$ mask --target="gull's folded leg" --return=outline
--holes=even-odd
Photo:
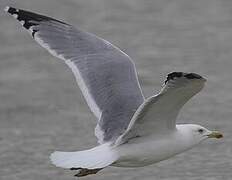
[[[93,169],[81,168],[72,168],[69,170],[76,170],[79,172],[73,176],[80,177],[86,176],[91,174],[95,174],[104,168]]]

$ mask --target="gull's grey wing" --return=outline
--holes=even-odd
[[[12,15],[29,31],[32,36],[40,45],[48,50],[51,54],[64,60],[67,65],[71,68],[75,76],[79,86],[91,110],[99,120],[96,128],[95,133],[101,143],[114,140],[125,131],[134,113],[138,109],[139,105],[143,103],[144,99],[137,77],[137,75],[134,64],[130,58],[130,57],[108,42],[92,34],[80,30],[68,24],[49,17],[18,9],[11,7],[6,7],[5,11]]]
[[[165,131],[174,130],[176,126],[176,119],[180,110],[187,101],[196,94],[204,87],[205,79],[199,75],[194,73],[173,72],[173,73],[168,74],[167,79],[164,86],[158,95],[152,96],[145,100],[143,104],[138,108],[133,117],[127,129],[123,135],[119,137],[116,143],[122,143],[129,139],[133,137],[146,135],[156,133],[160,133]]]

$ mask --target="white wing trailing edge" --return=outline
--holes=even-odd
[[[138,108],[131,121],[125,133],[117,140],[116,144],[120,144],[132,137],[141,136],[152,134],[159,133],[167,131],[174,130],[176,126],[176,119],[181,109],[187,101],[201,90],[204,86],[206,79],[197,74],[193,73],[174,72],[169,74],[168,75],[164,85],[159,94],[152,96],[145,100],[143,104]]]
[[[39,44],[46,49],[53,55],[65,61],[66,64],[70,67],[74,74],[78,84],[91,110],[99,120],[96,129],[96,135],[101,143],[107,142],[116,140],[126,129],[133,115],[138,107],[143,103],[144,99],[138,80],[135,66],[130,57],[108,42],[92,34],[85,32],[66,23],[46,16],[23,10],[10,7],[6,7],[5,11],[15,17]]]

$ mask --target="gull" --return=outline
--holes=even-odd
[[[78,177],[94,174],[108,166],[125,167],[141,167],[149,165],[165,160],[185,151],[190,149],[204,140],[211,138],[222,138],[223,136],[220,132],[209,130],[197,124],[176,124],[176,120],[180,110],[188,100],[200,91],[204,86],[206,79],[195,73],[175,72],[169,73],[163,87],[159,93],[150,97],[145,99],[139,83],[135,66],[131,58],[118,48],[107,41],[64,22],[39,14],[7,6],[4,10],[20,22],[25,29],[29,32],[34,40],[56,57],[60,58],[70,67],[83,94],[89,107],[98,120],[95,132],[99,145],[87,150],[72,152],[64,152],[56,151],[52,153],[50,157],[51,161],[55,166],[76,171]]]

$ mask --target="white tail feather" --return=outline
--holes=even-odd
[[[110,165],[111,164],[117,160],[117,157],[115,153],[112,149],[108,144],[104,144],[99,146],[98,146],[88,150],[83,151],[71,152],[63,152],[55,151],[55,152],[51,154],[50,158],[52,162],[55,166],[60,167],[67,169],[74,168],[83,168],[92,169],[103,168]]]

